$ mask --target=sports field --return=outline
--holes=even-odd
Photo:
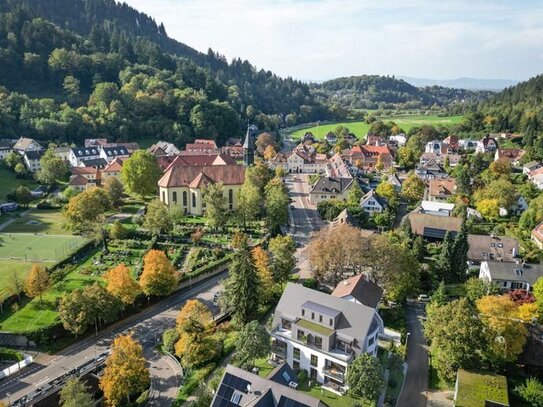
[[[448,116],[444,117],[436,116],[402,116],[379,119],[385,122],[392,121],[405,131],[409,131],[413,127],[428,125],[450,127],[460,123],[463,116]],[[293,139],[300,139],[307,131],[312,132],[315,137],[319,139],[324,138],[326,134],[333,130],[340,125],[346,127],[359,138],[365,136],[369,130],[370,124],[363,121],[357,121],[355,122],[340,122],[320,125],[297,130],[291,133]]]
[[[52,262],[61,260],[80,247],[85,243],[86,239],[76,236],[69,236],[23,233],[0,233],[0,260],[35,261],[39,261]]]

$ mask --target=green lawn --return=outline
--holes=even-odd
[[[13,284],[13,277],[15,273],[20,279],[24,279],[30,268],[32,264],[27,262],[21,261],[22,262],[5,260],[0,260],[0,301],[9,296],[11,292]]]
[[[449,127],[460,123],[462,119],[462,116],[449,116],[445,117],[435,116],[409,116],[389,117],[380,119],[386,122],[393,121],[405,131],[409,131],[413,127],[428,125]],[[339,122],[331,124],[325,124],[318,126],[311,127],[295,131],[291,134],[294,139],[299,139],[308,131],[312,132],[315,137],[320,139],[324,138],[327,133],[334,130],[339,125],[346,127],[359,138],[364,137],[368,131],[370,124],[368,124],[363,121],[356,121],[354,122]]]
[[[24,299],[20,305],[20,309],[14,313],[13,310],[7,310],[0,314],[0,330],[15,333],[21,333],[38,330],[38,329],[50,326],[56,322],[58,317],[57,306],[57,300],[63,293],[67,292],[90,285],[97,281],[102,281],[99,277],[90,275],[88,276],[79,274],[77,271],[73,271],[62,281],[56,284],[48,291],[43,296],[43,302],[38,298],[30,299]]]
[[[17,233],[45,233],[55,235],[71,235],[71,233],[62,227],[64,222],[64,218],[61,212],[57,210],[47,210],[33,209],[26,215],[21,217],[3,229],[2,232]]]
[[[5,201],[7,194],[11,192],[20,185],[24,185],[30,188],[30,189],[34,189],[38,184],[32,179],[20,179],[16,178],[15,173],[8,169],[0,165],[0,202]]]
[[[341,396],[324,389],[319,384],[312,381],[311,388],[307,379],[298,386],[297,390],[319,399],[330,407],[351,407],[358,405],[365,407],[375,407],[376,403],[375,401],[370,401],[352,396],[348,394]]]
[[[483,407],[487,405],[486,400],[495,402],[501,405],[509,405],[508,391],[507,386],[507,380],[505,376],[491,374],[486,372],[482,373],[470,372],[460,369],[458,372],[458,396],[455,405],[459,407]]]
[[[3,241],[0,244],[0,260],[29,261],[47,261],[52,262],[61,260],[75,250],[83,245],[86,241],[84,238],[76,236],[40,235],[36,235],[32,233],[0,233],[0,239]]]

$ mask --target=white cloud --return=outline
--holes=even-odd
[[[204,52],[210,47],[230,58],[241,57],[262,68],[271,70],[281,75],[307,79],[323,79],[346,75],[369,74],[393,74],[424,77],[445,78],[464,76],[522,79],[535,74],[541,69],[538,56],[543,39],[543,4],[535,1],[473,0],[248,0],[126,0],[129,4],[163,22],[170,36]]]

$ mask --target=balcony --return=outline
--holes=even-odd
[[[276,355],[282,357],[286,358],[287,356],[287,350],[286,346],[277,346],[276,344],[272,344],[271,348],[271,352]]]
[[[324,375],[339,381],[344,384],[345,378],[345,370],[339,369],[340,368],[329,366],[331,367],[326,367],[322,369],[322,371],[323,375]]]

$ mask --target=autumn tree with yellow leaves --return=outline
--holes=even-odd
[[[164,296],[170,294],[178,286],[178,274],[164,252],[159,250],[151,250],[144,256],[144,265],[142,274],[139,281],[142,291],[148,296]]]
[[[30,272],[27,277],[25,281],[24,291],[27,296],[31,298],[39,297],[41,304],[43,301],[42,296],[45,291],[49,288],[51,284],[49,274],[46,270],[44,266],[40,264],[34,263],[31,268]]]
[[[120,300],[125,305],[133,304],[137,297],[141,293],[141,289],[139,285],[131,276],[128,268],[123,262],[116,267],[107,272],[104,277],[107,283],[106,287],[108,292]]]
[[[146,361],[143,355],[143,349],[141,345],[129,335],[124,335],[114,339],[110,356],[106,360],[106,366],[99,385],[104,394],[107,406],[116,407],[131,402],[131,399],[147,389],[150,384],[150,374],[146,366]]]
[[[265,304],[269,303],[273,296],[275,285],[271,268],[271,260],[268,252],[260,246],[257,246],[252,249],[252,255],[256,269],[260,279],[260,293],[261,303]]]
[[[185,367],[195,367],[203,364],[216,356],[217,350],[217,343],[212,337],[213,329],[214,325],[211,313],[204,304],[197,300],[188,300],[176,318],[176,328],[179,334],[179,338],[175,346],[175,352]]]

